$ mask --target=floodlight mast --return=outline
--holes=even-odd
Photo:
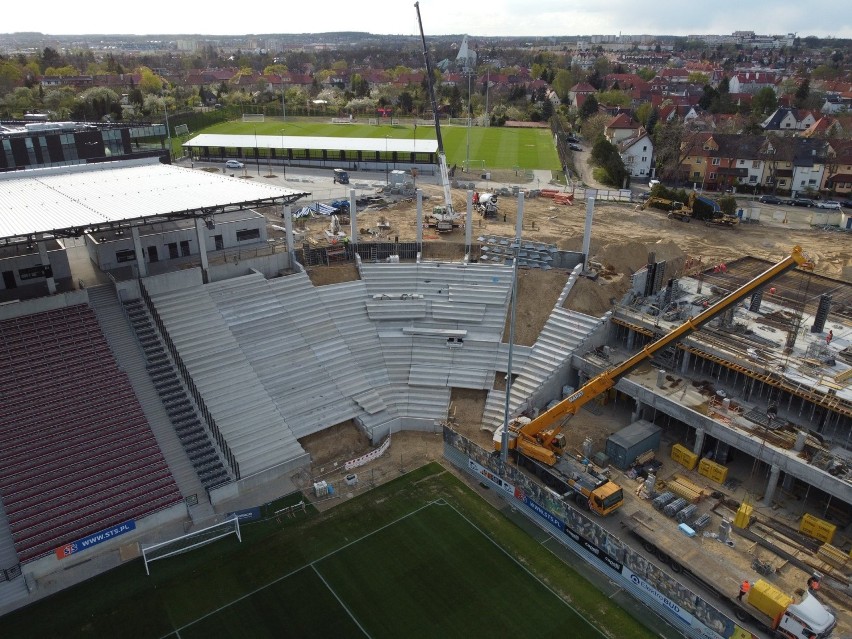
[[[438,106],[434,84],[432,67],[430,61],[419,8],[419,2],[414,2],[416,10],[422,43],[428,83],[430,98],[433,111],[438,149],[437,152],[446,207],[446,213],[448,217],[452,218],[454,213],[450,188],[447,162],[444,150],[439,118]]]

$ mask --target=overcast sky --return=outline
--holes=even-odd
[[[576,3],[563,0],[495,0],[464,2],[453,0],[421,0],[420,7],[426,35],[469,34],[474,36],[632,34],[729,34],[737,30],[749,30],[761,34],[788,34],[852,38],[852,15],[847,0],[836,0],[815,4],[794,0],[721,0],[693,3],[671,0],[640,2],[633,0],[584,0]],[[145,0],[123,6],[121,2],[99,3],[69,3],[64,0],[43,0],[34,5],[19,0],[6,3],[0,15],[0,33],[34,31],[50,34],[187,34],[315,33],[339,31],[359,31],[380,34],[419,34],[413,1],[367,0],[275,0],[219,0],[215,2]]]

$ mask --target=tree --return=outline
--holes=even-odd
[[[701,98],[699,99],[698,106],[705,110],[709,110],[714,101],[718,104],[719,97],[719,93],[715,88],[708,84],[703,85],[703,92]]]
[[[6,93],[19,83],[20,83],[23,78],[23,73],[19,66],[12,62],[4,61],[0,63],[0,93]]]
[[[649,135],[653,135],[656,129],[659,119],[659,113],[657,109],[653,108],[645,126],[646,130]]]
[[[647,82],[653,79],[657,74],[655,70],[648,67],[643,67],[636,72],[638,76]]]
[[[597,98],[592,94],[586,96],[586,98],[579,110],[579,115],[581,119],[585,119],[598,112],[599,106]]]
[[[594,144],[599,138],[603,138],[606,125],[612,119],[609,115],[602,113],[597,113],[587,118],[583,123],[580,130],[583,138]]]
[[[618,188],[622,187],[627,176],[627,172],[616,147],[602,136],[597,139],[594,145],[591,154],[592,163],[604,170],[603,182]]]
[[[777,97],[774,90],[770,87],[763,87],[752,97],[751,108],[752,114],[758,117],[763,116],[767,116],[772,113],[777,109]]]
[[[705,85],[709,83],[709,77],[704,73],[694,71],[689,73],[688,78],[688,82],[692,84],[696,84]]]
[[[600,104],[604,104],[608,106],[617,106],[626,108],[631,105],[632,99],[628,94],[619,90],[610,90],[608,91],[602,91],[597,94],[597,100]]]
[[[147,67],[138,67],[137,72],[141,75],[138,87],[142,92],[144,94],[159,94],[163,89],[164,84],[163,80],[150,69]]]
[[[721,211],[725,214],[729,216],[735,216],[737,209],[737,202],[735,196],[725,195],[727,196],[720,197],[717,201],[720,207]]]
[[[71,118],[82,121],[100,121],[107,116],[120,121],[122,112],[119,96],[112,90],[101,87],[93,87],[83,92],[78,98],[71,111]]]
[[[637,107],[635,111],[635,116],[638,122],[644,126],[647,131],[648,125],[648,121],[650,117],[654,110],[653,105],[649,102],[644,102]]]
[[[40,65],[42,70],[45,70],[49,67],[54,67],[62,65],[62,57],[56,50],[51,47],[45,47],[41,55]]]
[[[561,69],[556,73],[551,86],[561,101],[566,102],[568,99],[570,89],[574,84],[572,74],[567,70]]]
[[[283,64],[274,64],[266,66],[263,70],[263,75],[286,75],[288,72],[288,67]]]
[[[794,95],[794,105],[798,108],[802,108],[806,105],[810,92],[810,80],[807,76],[798,87]]]
[[[369,96],[370,92],[370,87],[368,82],[358,73],[354,73],[351,78],[350,86],[353,93],[357,98],[363,98]]]
[[[403,113],[408,114],[412,112],[414,105],[414,101],[413,97],[409,91],[405,90],[400,93],[398,97],[397,101],[399,108]]]

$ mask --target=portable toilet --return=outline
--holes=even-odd
[[[645,420],[640,420],[633,423],[612,435],[606,441],[606,453],[613,465],[620,469],[626,469],[635,461],[638,456],[649,450],[657,450],[660,444],[662,428]]]
[[[389,181],[391,185],[397,184],[402,185],[407,182],[407,175],[405,171],[401,170],[391,170],[389,176]]]
[[[334,183],[341,184],[349,184],[349,179],[348,172],[343,169],[338,168],[334,170]]]

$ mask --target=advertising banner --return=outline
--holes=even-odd
[[[67,544],[56,549],[56,555],[58,559],[63,559],[71,555],[136,529],[135,520],[128,521],[92,534],[88,536]]]

